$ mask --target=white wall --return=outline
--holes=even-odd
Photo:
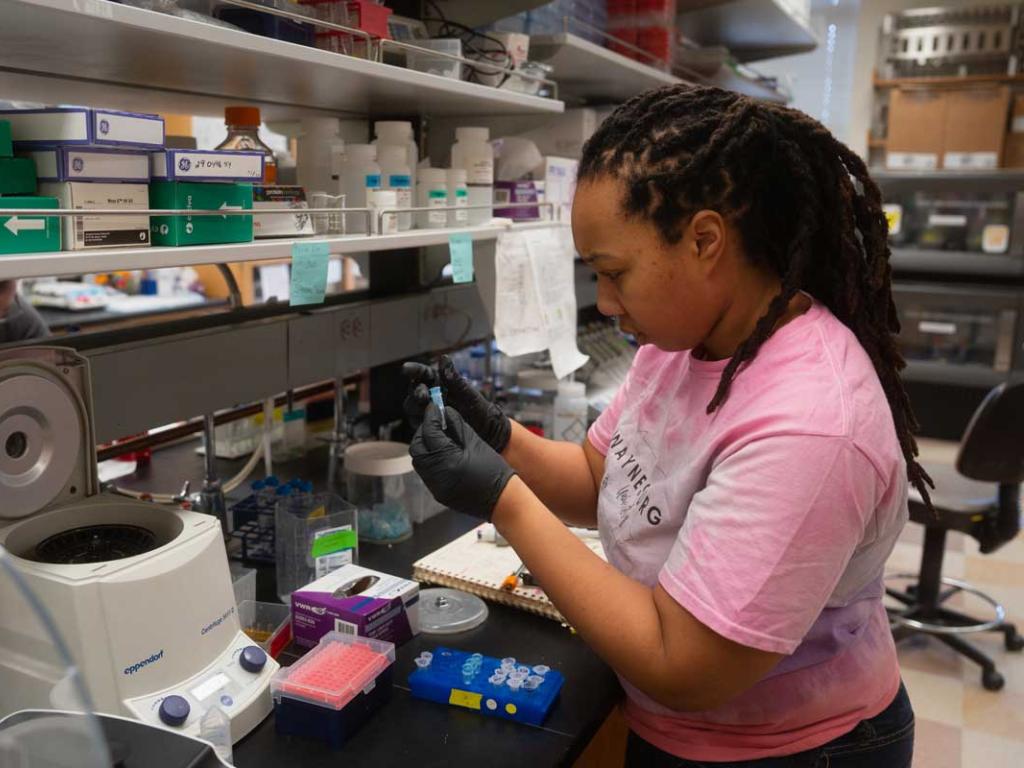
[[[818,48],[809,53],[756,63],[754,67],[763,74],[776,76],[789,87],[793,95],[792,106],[821,121],[839,138],[848,142],[852,118],[850,98],[857,41],[859,7],[865,0],[815,0],[812,4],[810,24],[819,42]]]

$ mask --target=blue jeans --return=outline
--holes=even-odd
[[[755,768],[910,768],[912,759],[914,735],[914,713],[905,688],[902,684],[892,703],[876,717],[862,721],[850,732],[822,746],[792,755],[729,763],[692,761],[679,758],[663,751],[643,740],[634,733],[630,733],[625,764],[627,768]]]

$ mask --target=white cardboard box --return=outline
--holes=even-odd
[[[126,215],[80,216],[62,216],[62,236],[64,250],[79,250],[112,247],[146,247],[150,245],[150,224],[148,214],[130,214],[131,209],[147,210],[149,206],[148,184],[77,182],[47,182],[39,185],[40,194],[57,197],[61,208],[74,209],[122,209],[126,211]]]

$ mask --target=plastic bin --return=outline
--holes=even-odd
[[[358,560],[358,524],[356,507],[331,492],[283,497],[278,503],[275,515],[275,547],[278,597],[284,602],[290,602],[291,593],[342,565]]]
[[[432,514],[437,505],[413,469],[407,445],[393,442],[373,441],[351,445],[346,449],[344,463],[348,498],[360,511],[360,540],[377,543],[389,543],[403,540],[412,535],[412,521],[421,521]]]
[[[233,583],[236,605],[240,607],[243,602],[250,601],[254,601],[256,596],[256,570],[247,568],[236,562],[230,562],[229,567]]]
[[[462,66],[461,62],[439,56],[432,56],[429,52],[409,51],[407,55],[407,68],[452,79],[461,79],[462,73]],[[416,41],[415,45],[435,51],[458,56],[462,56],[462,45],[460,39],[433,39]]]
[[[284,648],[288,646],[292,640],[291,611],[288,605],[250,600],[246,600],[238,604],[239,621],[243,631],[272,657],[276,659]]]
[[[351,734],[364,724],[390,697],[395,652],[393,643],[334,632],[323,636],[317,647],[289,667],[281,668],[271,680],[271,691],[274,702],[276,731],[280,734],[317,739],[336,749],[340,748]]]

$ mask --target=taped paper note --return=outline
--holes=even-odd
[[[589,360],[577,347],[577,321],[573,257],[574,251],[569,230],[564,227],[551,227],[503,234],[498,238],[497,257],[497,293],[495,305],[495,334],[497,345],[502,352],[513,356],[546,349],[550,352],[555,375],[560,378],[566,377]]]

